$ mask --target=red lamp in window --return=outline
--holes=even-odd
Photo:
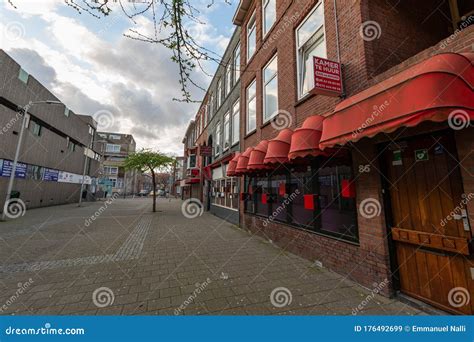
[[[341,194],[343,198],[355,198],[356,196],[355,180],[344,179],[343,181],[342,179],[341,187],[342,189]]]

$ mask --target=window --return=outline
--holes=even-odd
[[[110,134],[109,137],[109,139],[114,140],[120,140],[121,138],[121,136],[119,135]]]
[[[104,166],[104,173],[108,175],[114,175],[118,174],[118,167]]]
[[[42,126],[36,122],[31,120],[30,121],[30,125],[29,125],[31,133],[34,135],[38,136],[42,136],[41,135]]]
[[[106,152],[117,153],[121,152],[120,151],[121,145],[109,144],[107,144],[106,147]]]
[[[229,95],[232,87],[232,64],[229,62],[227,66],[226,73],[226,95]]]
[[[29,77],[29,75],[24,69],[20,68],[18,77],[20,81],[21,81],[25,84],[27,84]]]
[[[274,24],[276,20],[276,0],[263,0],[263,16],[264,20],[263,27],[263,35],[266,36],[266,35]]]
[[[196,155],[190,155],[188,158],[188,168],[195,168],[196,166]]]
[[[230,146],[230,114],[231,113],[227,112],[224,117],[224,128],[223,126],[224,132],[224,151],[228,149]]]
[[[232,145],[236,144],[239,141],[240,137],[240,102],[238,99],[234,105],[233,104],[232,115]]]
[[[354,242],[358,242],[356,199],[352,191],[346,192],[342,190],[352,186],[353,178],[351,157],[349,153],[342,152],[328,158],[319,158],[313,161],[311,165],[299,165],[294,169],[283,174],[273,175],[266,177],[246,177],[244,193],[249,194],[244,198],[245,212],[267,217],[271,221],[277,221],[311,230],[317,233]]]
[[[71,116],[70,115],[70,111],[66,106],[64,110],[64,115],[67,117]]]
[[[246,132],[249,133],[256,129],[256,81],[254,80],[251,85],[247,88],[247,123]]]
[[[306,95],[314,86],[314,80],[312,76],[313,67],[312,65],[314,56],[326,58],[326,47],[324,29],[324,17],[322,4],[319,2],[314,9],[297,29],[296,32],[298,75],[298,93],[300,98]]]
[[[271,61],[267,64],[263,70],[263,94],[264,122],[269,120],[278,113],[278,77],[277,66],[278,60],[276,54]]]
[[[107,135],[102,133],[97,134],[102,138],[105,138],[103,139],[107,138]]]
[[[67,148],[69,152],[74,152],[76,147],[76,146],[72,141],[68,140],[67,143]]]
[[[234,52],[234,59],[233,63],[234,71],[234,83],[236,83],[240,78],[240,63],[241,63],[240,59],[241,54],[240,49],[241,47],[239,43]]]
[[[209,106],[209,121],[211,118],[214,114],[214,95],[212,94],[210,95]]]
[[[222,83],[220,78],[217,84],[217,109],[221,106],[222,98]]]
[[[27,165],[27,179],[36,180],[40,181],[44,179],[43,178],[44,168],[39,166],[33,165]]]
[[[109,178],[109,182],[110,181],[113,188],[116,188],[117,186],[117,178]]]
[[[239,201],[239,195],[238,182],[236,178],[222,178],[218,179],[213,179],[211,189],[211,204],[237,210]]]
[[[254,13],[249,21],[249,22],[247,26],[247,62],[249,61],[254,54],[256,50],[256,18],[255,13]]]
[[[221,140],[221,125],[219,121],[216,125],[215,137],[216,139],[215,156],[217,156],[220,154]]]

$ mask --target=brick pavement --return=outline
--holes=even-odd
[[[184,217],[181,211],[181,201],[160,199],[157,214],[150,213],[151,199],[119,199],[103,210],[105,202],[89,203],[80,208],[72,205],[29,210],[24,217],[0,224],[0,314],[38,314],[45,315],[68,314],[91,315],[202,315],[269,315],[274,314],[307,315],[349,315],[359,306],[358,314],[401,314],[418,315],[422,312],[397,300],[379,296],[372,290],[365,289],[337,274],[287,252],[262,239],[207,213],[192,219]],[[87,219],[94,215],[98,217],[86,225]]]

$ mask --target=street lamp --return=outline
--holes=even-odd
[[[78,206],[81,207],[82,201],[82,196],[84,189],[85,181],[85,177],[87,166],[87,157],[88,159],[87,153],[87,149],[91,149],[89,148],[92,147],[94,143],[104,143],[108,142],[105,140],[101,140],[95,141],[93,140],[95,132],[96,131],[94,131],[91,137],[91,140],[89,146],[86,146],[85,153],[85,158],[83,172],[81,186],[79,197],[79,199]]]
[[[20,132],[13,163],[11,173],[9,180],[8,186],[5,203],[5,206],[2,212],[1,221],[6,221],[6,207],[11,198],[11,192],[13,188],[15,175],[22,143],[22,141],[26,124],[28,115],[27,114],[28,110],[34,105],[39,104],[57,104],[62,105],[61,101],[51,100],[44,101],[31,101],[20,109],[20,112],[23,116]]]

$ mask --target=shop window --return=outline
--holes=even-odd
[[[335,235],[352,240],[357,240],[357,217],[356,200],[354,196],[343,196],[342,190],[345,183],[349,183],[353,180],[351,156],[333,158],[322,162],[317,174],[316,190],[318,194],[318,205],[319,213],[316,222],[316,229],[322,232]]]
[[[308,94],[314,85],[313,74],[313,57],[316,56],[326,58],[326,47],[324,29],[324,18],[322,2],[319,2],[313,10],[296,30],[297,55],[298,77],[298,93],[300,98]]]
[[[249,133],[256,129],[256,81],[253,81],[251,85],[247,88],[247,123],[246,132]]]
[[[263,72],[263,100],[264,122],[266,122],[276,115],[278,111],[278,59],[276,54],[269,63],[264,67]]]
[[[245,212],[250,213],[255,213],[255,178],[246,176],[245,178],[244,185],[244,189],[243,193],[245,194],[244,203],[244,208]]]
[[[247,26],[247,62],[251,59],[254,54],[256,50],[256,19],[255,12],[250,19]]]
[[[267,217],[269,216],[269,207],[268,203],[269,185],[267,177],[256,177],[255,194],[255,204],[256,214]]]
[[[287,199],[288,194],[286,192],[287,177],[285,173],[284,175],[275,175],[270,177],[270,195],[268,200],[270,207],[270,216],[272,220],[287,222],[288,215],[287,214],[290,203]]]
[[[290,223],[295,225],[304,227],[308,229],[313,229],[315,215],[315,211],[305,207],[305,195],[309,198],[314,192],[312,188],[312,182],[313,178],[310,166],[306,171],[291,172],[290,181],[288,188],[288,195],[291,202],[291,211],[289,219]]]
[[[237,209],[238,209],[239,203],[239,182],[237,178],[231,178],[231,204],[232,208]]]
[[[263,27],[263,35],[266,36],[266,35],[274,24],[276,20],[276,0],[263,0],[263,16],[264,20]]]

